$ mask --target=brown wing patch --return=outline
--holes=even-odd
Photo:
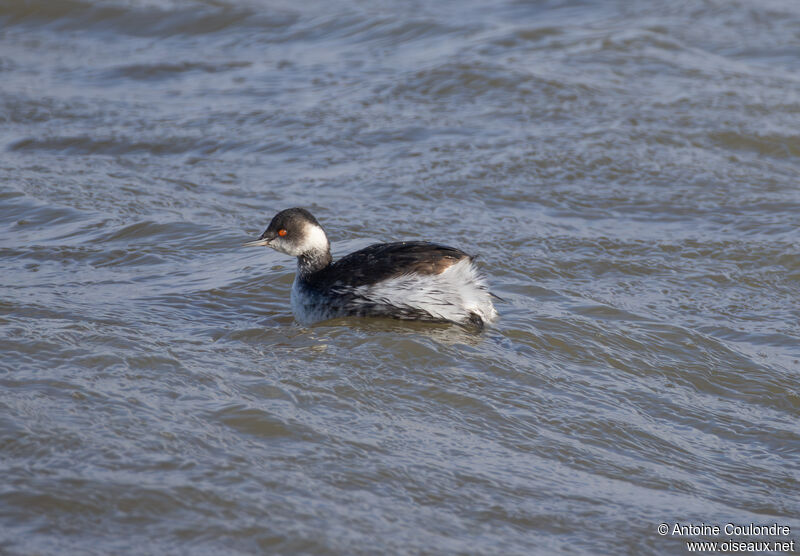
[[[411,272],[423,274],[440,274],[467,256],[457,257],[446,255],[442,255],[441,257],[423,261],[418,261],[411,265],[409,265],[409,269]]]
[[[441,273],[463,259],[470,257],[466,253],[454,248],[426,242],[400,242],[387,244],[376,244],[348,255],[329,266],[312,279],[313,283],[323,287],[327,284],[355,287],[372,284],[397,276],[416,273],[433,275]]]

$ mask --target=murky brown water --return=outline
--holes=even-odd
[[[800,544],[800,7],[795,0],[648,2],[278,2],[230,0],[0,0],[0,552],[6,554],[415,554],[688,553],[683,535],[658,535],[658,524],[782,524]],[[288,302],[294,263],[275,252],[239,247],[262,230],[276,210],[297,205],[311,209],[333,236],[334,257],[376,241],[429,238],[478,254],[495,292],[504,298],[498,325],[480,337],[446,326],[341,320],[304,328],[294,323]]]

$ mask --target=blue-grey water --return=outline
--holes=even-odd
[[[658,525],[785,524],[792,533],[763,539],[800,543],[800,7],[796,0],[505,1],[0,0],[0,553],[12,555],[111,554],[686,554],[688,540],[753,541],[754,535],[659,535]],[[335,257],[378,241],[430,239],[475,253],[499,301],[499,323],[480,336],[455,327],[376,320],[338,320],[305,327],[295,324],[288,301],[295,263],[272,250],[240,247],[263,230],[275,212],[294,205],[311,209],[331,235]]]

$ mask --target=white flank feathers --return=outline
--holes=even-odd
[[[438,274],[404,274],[372,284],[360,286],[352,290],[359,296],[354,302],[366,304],[373,303],[400,308],[423,310],[436,319],[462,323],[468,323],[472,313],[476,314],[487,324],[497,319],[497,313],[492,303],[488,287],[472,262],[465,258]],[[291,297],[292,309],[298,322],[305,324],[336,317],[335,309],[313,302],[318,300],[309,299],[296,278],[292,288]]]
[[[451,266],[440,274],[410,274],[402,275],[374,284],[356,288],[357,292],[365,298],[395,306],[422,309],[436,318],[457,322],[469,322],[470,313],[476,313],[486,323],[494,321],[497,316],[487,286],[471,261],[465,258]]]

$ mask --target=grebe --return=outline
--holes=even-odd
[[[301,208],[289,208],[278,213],[258,240],[248,242],[244,246],[266,246],[297,258],[297,271],[291,292],[291,305],[296,319],[301,325],[343,316],[375,316],[436,322],[451,322],[480,329],[498,318],[487,285],[473,262],[474,258],[457,249],[428,242],[415,241],[375,244],[332,262],[329,240],[323,228],[311,213]]]

